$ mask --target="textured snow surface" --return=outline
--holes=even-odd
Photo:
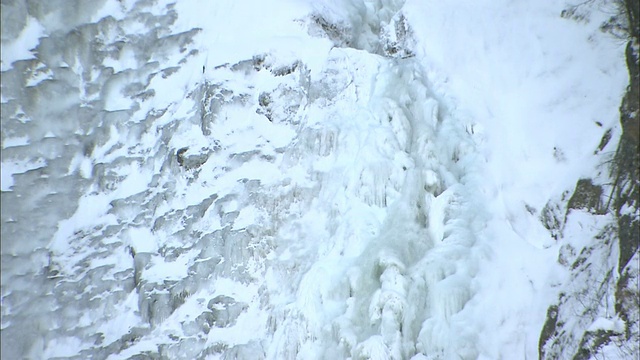
[[[581,177],[596,173],[604,154],[615,149],[615,140],[598,149],[604,131],[618,135],[618,107],[626,81],[622,46],[597,28],[607,9],[594,10],[591,22],[576,22],[559,17],[564,5],[555,1],[283,1],[104,1],[44,2],[28,8],[19,2],[2,3],[2,358],[29,358],[314,359],[521,359],[538,357],[538,339],[548,308],[569,276],[557,260],[560,246],[539,220],[544,206],[565,196]],[[604,226],[606,219],[588,216],[570,224],[563,235],[574,242]],[[602,315],[584,327],[607,330],[623,327],[622,320]]]

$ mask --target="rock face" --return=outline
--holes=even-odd
[[[640,2],[628,0],[625,2],[631,38],[626,47],[626,60],[629,73],[629,85],[620,109],[623,134],[614,162],[615,182],[617,186],[613,203],[617,215],[621,242],[620,251],[619,271],[623,273],[625,268],[637,252],[640,244],[640,221],[637,210],[640,205],[640,107]]]
[[[104,2],[110,15],[81,13],[77,22],[49,30],[35,48],[36,58],[9,63],[2,74],[2,162],[22,165],[2,186],[2,344],[2,358],[106,358],[114,353],[123,358],[193,359],[214,356],[231,359],[292,358],[315,349],[321,358],[372,357],[376,350],[399,360],[423,352],[477,354],[473,331],[463,334],[464,320],[448,326],[474,295],[470,288],[477,267],[470,255],[475,244],[476,213],[467,211],[478,192],[466,175],[476,162],[471,136],[435,97],[422,64],[413,57],[413,33],[397,1],[357,4],[352,23],[309,13],[297,20],[305,47],[323,49],[321,60],[269,54],[246,54],[227,63],[201,67],[205,59],[196,43],[203,29],[181,26],[173,1]],[[33,8],[50,14],[15,12],[24,17],[49,19],[59,12],[46,6]],[[435,245],[431,232],[439,239],[439,255],[426,256]],[[3,9],[3,26],[13,27],[6,17],[16,3]],[[449,345],[454,334],[462,348]],[[423,285],[410,288],[409,278]],[[349,276],[335,277],[336,270]]]
[[[640,150],[639,142],[640,125],[640,61],[639,57],[640,33],[640,2],[629,0],[624,2],[624,13],[628,20],[628,42],[625,55],[629,74],[629,84],[620,108],[620,121],[623,131],[610,167],[610,176],[613,186],[604,200],[607,204],[603,210],[599,204],[603,190],[588,179],[580,180],[569,202],[564,225],[577,217],[569,215],[571,209],[591,211],[600,209],[605,226],[602,231],[596,234],[581,249],[568,244],[561,249],[559,262],[570,268],[571,278],[561,294],[558,303],[549,307],[546,322],[540,336],[539,355],[541,359],[570,359],[581,360],[603,358],[634,358],[640,354],[640,293],[639,289],[640,261]]]

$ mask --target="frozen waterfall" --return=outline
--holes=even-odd
[[[470,107],[461,106],[460,82],[450,81],[436,46],[445,40],[430,39],[429,25],[443,29],[458,21],[452,8],[438,23],[420,17],[446,8],[431,2],[384,0],[250,2],[243,4],[234,1],[104,0],[89,5],[81,1],[2,3],[2,358],[134,359],[470,359],[515,358],[537,354],[536,339],[546,307],[556,292],[551,284],[559,281],[549,234],[530,224],[516,192],[517,174],[507,181],[503,167],[494,172],[491,143],[503,143],[487,135],[500,117],[469,99]],[[516,285],[514,305],[503,308],[493,295],[505,289]],[[496,323],[506,324],[500,339],[488,334]]]

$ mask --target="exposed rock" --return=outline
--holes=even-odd
[[[593,184],[590,179],[580,179],[568,204],[567,217],[571,209],[582,209],[594,213],[607,213],[613,216],[612,223],[608,226],[575,256],[576,250],[569,244],[562,247],[559,261],[571,270],[570,292],[561,295],[557,304],[553,305],[548,309],[546,322],[542,330],[539,345],[540,359],[571,358],[575,360],[583,360],[604,357],[610,347],[621,358],[636,358],[640,352],[640,293],[638,281],[640,265],[640,151],[638,138],[640,130],[640,75],[638,49],[640,42],[640,1],[626,0],[623,8],[627,19],[629,41],[625,52],[630,81],[620,109],[620,120],[623,131],[611,167],[612,189],[606,207],[601,205],[602,187]],[[613,321],[617,318],[624,322],[624,329],[593,327],[598,317]],[[558,227],[551,207],[542,215],[546,226],[551,229]],[[581,20],[585,18],[578,5],[563,12],[563,16]],[[602,151],[610,139],[611,133],[607,130],[597,151]],[[610,309],[612,300],[615,304],[614,309]],[[614,252],[611,246],[619,248]]]
[[[187,146],[176,151],[176,159],[179,165],[187,170],[191,170],[196,169],[202,166],[208,160],[210,155],[212,151],[208,149],[204,148],[195,154],[189,155],[189,149]]]
[[[558,306],[554,305],[549,307],[547,311],[546,321],[543,328],[540,336],[539,347],[539,358],[542,359],[544,358],[544,344],[555,334],[558,318]]]
[[[564,221],[565,215],[562,210],[558,203],[548,202],[542,210],[540,215],[540,219],[542,223],[550,232],[552,237],[557,240],[561,236],[562,226],[564,225]]]
[[[311,17],[311,24],[309,27],[309,31],[311,35],[320,36],[324,36],[333,41],[336,46],[343,47],[350,47],[352,43],[352,37],[350,33],[351,29],[346,24],[340,23],[332,23],[320,14],[316,14]]]
[[[568,205],[568,212],[572,209],[578,210],[583,209],[593,213],[599,212],[601,207],[602,187],[598,185],[594,185],[591,179],[580,179],[577,184],[572,196],[569,200]]]
[[[212,316],[214,320],[213,323],[216,327],[226,327],[234,325],[239,315],[249,307],[246,303],[238,302],[233,298],[225,295],[220,295],[212,299],[211,299],[207,306],[211,311]]]
[[[397,13],[391,20],[389,24],[381,29],[381,42],[384,55],[397,58],[405,58],[413,56],[413,33],[403,13]]]

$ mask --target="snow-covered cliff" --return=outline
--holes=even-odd
[[[321,359],[478,359],[571,358],[584,348],[589,334],[608,331],[607,358],[637,355],[637,316],[619,309],[638,272],[620,264],[620,216],[638,217],[637,205],[610,202],[610,194],[619,191],[611,165],[621,140],[618,109],[628,81],[622,41],[599,27],[617,7],[604,2],[574,8],[555,2],[465,1],[454,3],[410,0],[238,2],[234,1],[106,0],[90,3],[80,1],[2,2],[2,358]],[[632,265],[639,260],[637,246],[628,256]]]

